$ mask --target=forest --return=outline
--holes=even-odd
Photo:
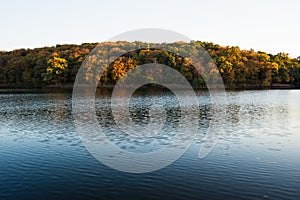
[[[74,82],[76,75],[81,65],[86,58],[97,64],[101,64],[101,59],[95,56],[93,61],[93,55],[88,55],[96,48],[97,52],[106,51],[112,56],[111,64],[105,68],[105,71],[101,77],[97,77],[99,87],[107,85],[112,86],[129,70],[138,65],[149,63],[158,63],[167,65],[179,71],[191,84],[195,88],[205,88],[205,83],[202,77],[203,75],[196,71],[189,60],[176,53],[180,49],[187,54],[197,49],[205,49],[208,53],[216,65],[221,75],[226,88],[234,89],[261,88],[296,88],[300,87],[300,57],[296,58],[292,58],[287,54],[282,52],[275,55],[261,51],[247,50],[243,50],[236,46],[222,46],[210,42],[192,41],[188,44],[183,42],[177,42],[172,44],[168,47],[168,51],[161,48],[169,44],[152,44],[150,48],[148,43],[119,41],[119,42],[86,43],[79,45],[57,45],[53,47],[47,47],[31,49],[19,49],[11,51],[0,51],[0,88],[44,88],[55,87],[53,88],[72,86]],[[88,76],[96,76],[95,72],[87,73],[87,78],[92,78]],[[137,49],[134,51],[128,51],[132,49]]]

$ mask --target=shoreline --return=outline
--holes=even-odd
[[[296,90],[300,89],[300,86],[298,86],[287,84],[274,84],[270,86],[249,85],[246,85],[238,87],[228,87],[224,86],[226,91],[235,90],[239,91],[240,90]],[[67,84],[68,85],[64,85],[58,86],[50,85],[42,87],[31,88],[25,87],[0,87],[1,92],[8,91],[53,91],[57,90],[58,91],[69,90],[73,90],[73,85]],[[113,90],[115,86],[113,85],[107,85],[103,86],[98,86],[97,89]],[[194,90],[207,90],[207,87],[193,87]],[[153,88],[153,86],[147,86],[142,86],[142,88]],[[187,89],[182,87],[178,86],[178,89]],[[164,88],[166,87],[156,86],[154,87],[159,88]],[[125,90],[128,87],[124,87]]]

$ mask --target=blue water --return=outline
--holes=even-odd
[[[198,158],[199,149],[209,123],[209,95],[205,92],[197,92],[199,100],[208,104],[200,104],[201,115],[199,123],[200,130],[198,137],[181,158],[165,168],[153,172],[142,174],[134,174],[121,172],[104,165],[93,157],[85,148],[76,131],[72,115],[72,93],[15,92],[11,94],[6,91],[0,94],[0,199],[175,199],[300,199],[300,95],[300,91],[294,90],[267,90],[265,91],[249,91],[227,92],[227,116],[225,120],[224,132],[218,143],[210,154],[202,160]],[[109,99],[108,93],[102,93],[95,99],[98,108],[99,124],[103,126],[111,139],[122,148],[129,151],[136,149],[142,151],[148,148],[149,144],[144,146],[142,141],[132,141],[115,134],[113,130],[114,124],[109,122],[110,116],[108,112]],[[169,99],[168,93],[152,94],[137,96],[134,102],[140,113],[134,115],[136,123],[147,121],[147,113],[144,104],[154,98],[163,103],[164,99]],[[151,147],[159,148],[165,142],[155,143]],[[172,124],[175,115],[167,122]],[[173,103],[175,111],[178,105]]]

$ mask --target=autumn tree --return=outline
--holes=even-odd
[[[44,75],[44,79],[43,80],[48,83],[54,83],[55,85],[59,85],[64,82],[66,81],[67,74],[68,70],[68,63],[66,59],[59,57],[60,56],[56,53],[54,53],[52,57],[47,61],[48,66]]]
[[[79,45],[74,45],[70,44],[32,49],[19,49],[11,51],[0,51],[0,88],[41,87],[48,85],[73,84],[78,70],[84,60],[88,58],[92,66],[102,66],[103,63],[107,63],[109,57],[111,65],[107,67],[110,69],[103,73],[100,80],[100,74],[95,69],[87,66],[86,81],[95,79],[101,83],[114,84],[118,80],[125,75],[127,71],[138,65],[149,63],[155,63],[164,64],[177,70],[195,87],[204,87],[205,85],[203,78],[186,58],[190,53],[195,51],[200,52],[204,49],[212,58],[218,67],[218,71],[214,71],[210,73],[220,73],[223,79],[225,86],[230,88],[257,87],[270,87],[275,84],[288,84],[292,87],[296,86],[300,86],[300,57],[296,58],[292,58],[286,53],[273,54],[252,50],[242,50],[238,47],[224,46],[218,45],[211,42],[193,41],[189,43],[181,42],[157,44],[153,43],[135,42],[117,41],[119,42],[86,43]],[[102,52],[107,52],[107,58],[96,59],[92,56],[87,56],[96,46],[98,55]],[[160,76],[159,73],[148,76]],[[127,54],[126,52],[134,50],[133,49],[137,50]],[[180,51],[180,56],[175,53]],[[160,50],[162,49],[168,49],[168,51]]]

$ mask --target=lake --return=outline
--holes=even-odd
[[[214,149],[204,158],[200,159],[198,155],[200,146],[206,133],[210,120],[209,93],[202,91],[197,91],[197,97],[201,103],[199,107],[200,114],[198,123],[190,126],[199,126],[197,137],[182,157],[166,167],[153,172],[137,174],[118,171],[103,164],[93,157],[86,149],[75,129],[72,113],[72,94],[67,92],[19,91],[1,90],[0,98],[0,199],[138,199],[281,199],[300,199],[300,90],[270,90],[230,91],[226,92],[227,102],[223,105],[226,109],[226,119],[223,127],[224,131]],[[178,124],[179,107],[173,95],[167,92],[142,92],[135,95],[132,101],[132,117],[134,122],[138,124],[149,124],[148,106],[155,103],[165,106],[167,119],[165,129],[157,138],[132,140],[116,130],[110,111],[110,103],[109,92],[105,91],[97,93],[96,106],[99,123],[110,140],[124,150],[135,152],[149,152],[163,147],[172,136],[172,131]],[[159,120],[159,116],[154,116],[154,123]],[[191,105],[190,114],[196,111]]]

